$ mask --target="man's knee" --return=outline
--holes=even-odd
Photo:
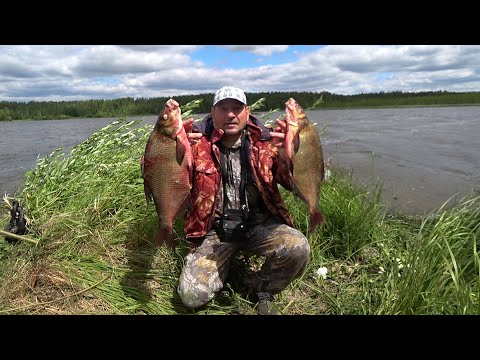
[[[196,298],[190,295],[192,295],[193,294],[184,293],[180,293],[179,291],[179,295],[182,302],[186,307],[194,309],[202,306],[206,304],[205,303]]]
[[[203,306],[213,298],[214,294],[210,294],[209,290],[205,288],[205,291],[201,291],[201,290],[192,286],[188,286],[185,282],[180,282],[177,288],[177,292],[181,300],[184,305],[190,308],[197,308]]]
[[[307,239],[303,237],[304,238],[298,238],[296,246],[291,247],[288,255],[291,260],[299,264],[306,264],[308,261],[310,257],[310,247]]]
[[[300,261],[304,260],[305,261],[309,259],[310,253],[310,248],[308,240],[303,233],[289,226],[283,236],[284,241],[284,245],[290,257],[296,260]]]

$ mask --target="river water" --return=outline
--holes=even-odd
[[[466,194],[477,194],[480,188],[480,107],[466,106],[462,107],[439,107],[319,110],[307,112],[309,119],[317,124],[317,128],[324,131],[321,135],[325,158],[332,157],[332,166],[349,170],[359,184],[373,184],[381,181],[383,185],[383,201],[389,209],[401,211],[412,214],[424,214],[437,209],[452,196],[457,199]],[[93,119],[26,121],[0,122],[0,192],[12,195],[22,186],[25,172],[35,166],[37,158],[48,155],[61,145],[66,153],[74,146],[88,138],[93,133],[117,118]],[[145,124],[154,124],[156,116],[132,117],[130,119],[144,119]]]

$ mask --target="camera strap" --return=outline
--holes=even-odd
[[[243,131],[241,139],[240,158],[241,170],[239,192],[241,210],[243,210],[243,216],[245,220],[248,218],[248,208],[246,198],[246,187],[248,172],[250,166],[249,157],[249,145],[250,143],[245,131]],[[224,213],[227,208],[228,199],[226,186],[228,184],[232,186],[234,185],[233,178],[233,170],[232,161],[230,155],[230,149],[225,147],[221,143],[222,149],[226,149],[226,153],[220,156],[222,181],[223,185],[223,205]]]

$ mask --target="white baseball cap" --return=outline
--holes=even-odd
[[[213,105],[214,106],[220,101],[228,98],[237,100],[241,102],[246,105],[247,105],[246,96],[243,90],[242,90],[238,88],[229,86],[225,86],[220,89],[215,93]]]

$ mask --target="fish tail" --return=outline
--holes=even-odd
[[[317,211],[315,210],[310,212],[310,234],[312,234],[314,233],[317,226],[324,223],[324,219],[323,216],[320,211]]]
[[[156,239],[155,244],[159,247],[165,242],[167,247],[174,251],[175,247],[175,242],[173,238],[173,232],[171,227],[167,227],[165,228],[159,228]]]

